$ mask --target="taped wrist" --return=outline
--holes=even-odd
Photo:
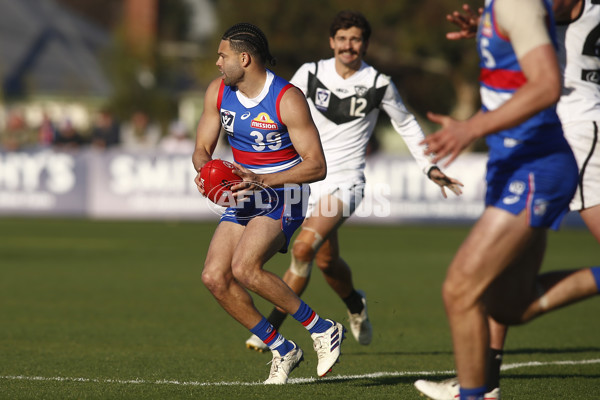
[[[431,178],[431,173],[433,170],[437,170],[440,171],[439,167],[435,165],[431,166],[427,172],[427,176],[430,180]]]

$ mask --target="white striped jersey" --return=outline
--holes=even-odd
[[[563,124],[574,121],[600,121],[600,0],[584,0],[580,14],[573,22],[557,24],[557,35],[559,43],[559,61],[564,74],[564,82],[563,91],[557,107],[557,111]]]
[[[328,171],[327,180],[345,181],[364,178],[363,172],[365,167],[367,145],[375,127],[380,108],[384,110],[390,117],[394,128],[400,133],[421,169],[426,173],[432,165],[423,153],[424,147],[418,144],[424,139],[424,134],[413,115],[407,109],[390,77],[379,73],[376,69],[363,62],[359,70],[347,79],[342,78],[335,70],[335,59],[331,58],[313,63],[307,63],[301,66],[292,78],[290,82],[302,90],[307,98],[312,116],[318,129],[326,158]]]

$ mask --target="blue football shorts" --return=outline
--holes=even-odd
[[[294,233],[302,224],[305,219],[310,191],[309,185],[287,185],[283,188],[266,188],[253,194],[233,207],[228,207],[222,215],[220,221],[227,221],[246,226],[250,220],[258,216],[266,216],[275,220],[281,220],[281,229],[285,237],[285,243],[278,252],[287,253],[290,241]]]
[[[559,229],[562,219],[569,209],[569,204],[576,190],[578,178],[578,170],[576,162],[571,151],[567,149],[562,152],[556,152],[544,157],[509,163],[505,161],[502,166],[488,164],[488,169],[486,177],[487,185],[485,205],[500,208],[516,215],[525,209],[527,214],[530,227],[541,227],[550,228],[555,230]]]

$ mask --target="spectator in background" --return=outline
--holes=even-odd
[[[137,111],[133,115],[130,121],[124,124],[121,131],[121,144],[123,149],[133,151],[142,151],[155,150],[161,137],[161,132],[159,127],[156,123],[151,123],[147,114],[141,111]]]
[[[107,149],[117,145],[120,143],[120,125],[111,112],[107,109],[102,109],[97,117],[91,133],[91,143],[94,148],[103,149]]]
[[[61,150],[75,150],[85,144],[85,140],[83,136],[77,131],[70,120],[66,119],[61,125],[58,130],[57,135],[54,141],[54,145],[56,149]]]
[[[31,146],[36,143],[36,132],[27,126],[25,119],[21,110],[17,109],[11,109],[8,114],[5,129],[0,134],[0,148],[6,151],[17,151],[22,150],[29,146]]]
[[[193,154],[195,147],[195,142],[190,138],[188,129],[182,121],[178,120],[170,123],[168,135],[163,138],[159,143],[159,150],[166,153],[179,154]]]
[[[48,115],[44,112],[41,123],[38,130],[38,142],[39,146],[44,147],[50,147],[54,142],[56,138],[57,134],[56,128],[51,120]]]

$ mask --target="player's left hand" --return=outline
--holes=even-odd
[[[261,191],[264,187],[260,183],[260,175],[254,173],[248,169],[234,162],[233,164],[239,169],[234,171],[234,173],[244,180],[230,187],[234,197],[239,198],[244,197],[250,194],[255,191]]]
[[[457,196],[461,195],[462,193],[461,187],[465,186],[461,182],[453,178],[447,176],[447,175],[437,168],[432,168],[429,173],[429,179],[435,183],[440,186],[441,191],[444,198],[448,198],[445,189],[446,187],[451,191]]]

